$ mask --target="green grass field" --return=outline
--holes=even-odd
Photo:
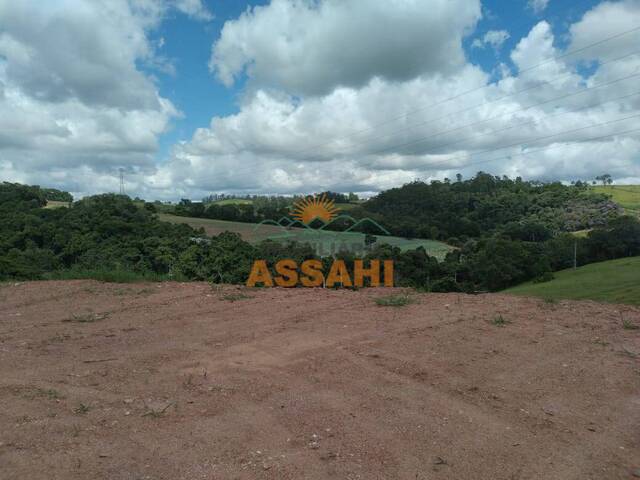
[[[556,279],[543,283],[527,283],[505,290],[504,293],[519,295],[540,297],[551,300],[568,299],[587,299],[604,302],[640,305],[640,257],[631,257],[609,261],[596,263],[580,267],[576,270],[570,269],[554,273]]]
[[[640,214],[640,185],[614,185],[610,186],[598,186],[592,187],[595,192],[611,195],[613,201],[619,204],[624,208]]]
[[[172,223],[185,223],[195,228],[203,228],[208,235],[217,235],[225,231],[237,232],[245,240],[252,243],[256,243],[269,238],[280,241],[294,240],[319,245],[322,251],[328,253],[335,249],[339,249],[340,244],[355,245],[364,245],[364,234],[355,232],[310,231],[299,228],[285,229],[272,225],[261,225],[257,227],[256,224],[177,216],[168,214],[159,214],[159,219]],[[422,239],[407,239],[399,237],[377,235],[378,242],[400,247],[402,251],[414,249],[422,246],[430,255],[442,260],[452,248],[447,244],[437,241]]]

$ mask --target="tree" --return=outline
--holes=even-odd
[[[614,182],[613,181],[612,178],[610,174],[604,174],[596,177],[596,180],[602,182],[603,186],[610,185]]]

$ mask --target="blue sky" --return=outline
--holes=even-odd
[[[534,25],[541,20],[547,21],[556,35],[556,42],[559,47],[565,47],[567,43],[564,37],[567,33],[567,27],[582,16],[588,10],[599,2],[595,0],[583,0],[579,1],[565,0],[550,0],[543,11],[537,13],[529,6],[529,2],[525,0],[506,1],[502,0],[486,0],[482,2],[483,8],[483,17],[478,23],[475,32],[468,37],[465,42],[465,51],[473,63],[481,65],[485,71],[491,71],[498,61],[506,62],[513,67],[508,54],[521,38],[527,35]],[[509,32],[510,38],[506,40],[499,52],[489,49],[470,48],[473,39],[481,36],[489,30],[505,30]]]
[[[51,0],[0,1],[0,179],[63,188],[79,196],[118,189],[118,171],[124,169],[130,194],[159,199],[200,198],[211,193],[290,194],[329,190],[370,194],[417,179],[426,181],[474,175],[480,169],[499,175],[568,182],[610,173],[617,183],[640,183],[640,119],[623,117],[640,111],[640,50],[640,0],[264,0],[258,3],[229,0]]]
[[[207,127],[212,116],[225,116],[238,111],[237,98],[243,87],[243,83],[228,88],[217,81],[209,71],[208,66],[212,45],[219,36],[225,21],[236,18],[248,8],[269,2],[247,2],[230,0],[204,1],[210,11],[215,12],[213,20],[206,22],[196,21],[177,12],[164,21],[160,29],[153,33],[153,39],[157,42],[163,39],[162,53],[174,63],[176,68],[175,74],[165,74],[152,72],[158,76],[160,93],[171,99],[184,115],[183,119],[176,119],[172,129],[160,138],[161,145],[160,156],[166,156],[170,147],[178,141],[189,139],[197,127]]]
[[[268,0],[251,2],[228,0],[203,0],[211,12],[215,12],[215,18],[209,22],[199,22],[178,13],[172,14],[153,35],[154,40],[165,39],[161,52],[175,63],[176,71],[175,75],[153,72],[158,77],[160,92],[172,100],[185,116],[174,120],[172,129],[160,138],[161,149],[158,153],[159,160],[167,156],[172,145],[179,141],[186,141],[190,139],[196,128],[207,127],[212,117],[229,115],[238,111],[238,101],[245,85],[246,78],[231,87],[226,87],[213,76],[207,66],[211,53],[211,46],[219,36],[225,22],[236,18],[252,6],[269,4]],[[469,60],[487,72],[492,72],[500,61],[515,68],[508,54],[521,38],[527,35],[533,26],[542,19],[550,23],[556,36],[557,45],[565,48],[567,41],[563,38],[567,33],[567,26],[599,2],[595,0],[583,0],[579,2],[568,0],[551,0],[543,12],[536,13],[528,5],[527,0],[484,0],[483,4],[483,18],[478,22],[477,27],[464,41],[464,48]],[[471,48],[472,41],[491,30],[507,30],[510,36],[499,50],[488,48]]]

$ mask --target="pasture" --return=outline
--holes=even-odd
[[[343,246],[364,245],[365,234],[356,232],[312,231],[300,228],[285,229],[274,225],[260,225],[256,224],[177,216],[168,214],[159,214],[159,220],[175,223],[185,223],[195,228],[203,228],[207,235],[213,236],[228,231],[240,234],[243,239],[252,243],[257,243],[263,240],[270,239],[281,241],[290,241],[307,242],[317,247],[318,251],[328,254],[336,252]],[[398,247],[403,251],[424,247],[428,254],[442,260],[453,247],[438,241],[423,239],[408,239],[394,236],[376,235],[377,242],[387,244]]]
[[[571,299],[580,300],[587,299],[604,302],[640,305],[640,257],[631,257],[595,263],[580,267],[575,270],[569,269],[554,273],[555,279],[549,282],[539,283],[528,282],[518,286],[507,289],[504,293],[540,297],[553,301],[561,299]]]
[[[612,200],[620,205],[627,210],[633,211],[633,213],[640,214],[640,185],[614,185],[610,186],[597,186],[593,187],[595,192],[611,195]]]

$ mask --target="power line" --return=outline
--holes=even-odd
[[[461,165],[456,165],[451,168],[459,169],[464,168],[478,164],[491,162],[502,159],[507,159],[518,156],[526,155],[560,147],[567,146],[567,142],[559,145],[553,145],[523,152],[516,153]],[[603,123],[595,124],[580,128],[562,132],[552,135],[545,136],[532,139],[529,143],[547,139],[596,127],[603,126],[622,121],[640,117],[640,113],[632,116]],[[583,139],[582,142],[591,142],[618,135],[622,135],[635,132],[640,131],[640,127],[633,129],[600,136]],[[517,142],[512,144],[490,149],[478,153],[486,153],[516,146],[522,144],[522,142]],[[425,165],[423,169],[432,170],[432,167],[442,165],[455,159],[455,157],[444,162],[438,162]],[[636,165],[636,161],[621,165]],[[466,157],[470,158],[478,154],[473,154]]]
[[[568,143],[553,145],[529,151],[516,153],[484,160],[473,162],[467,164],[456,166],[456,169],[482,164],[505,159],[510,159],[514,157],[523,156],[544,151],[551,150],[568,146]],[[595,137],[588,138],[583,140],[588,142],[601,140],[607,138],[631,133],[640,132],[640,128],[633,129]],[[636,161],[632,161],[617,166],[640,166]]]
[[[425,137],[401,144],[398,144],[368,153],[371,154],[378,154],[404,147],[421,143],[432,138],[457,131],[491,121],[499,118],[528,110],[535,107],[581,94],[593,90],[614,84],[626,80],[640,76],[640,73],[638,73],[591,87],[587,87],[581,91],[557,97],[509,112],[484,119],[468,124],[451,129],[434,133]]]
[[[591,48],[640,30],[639,26],[605,38],[575,50],[553,57],[531,66],[520,70],[517,78],[521,78],[522,74],[532,71],[550,62],[576,54],[587,50]],[[456,99],[468,94],[487,88],[495,84],[488,84],[458,94],[429,105],[414,109],[398,117],[393,118],[381,123],[357,132],[337,138],[338,139],[348,138],[354,135],[366,132],[400,119],[406,118],[413,113],[437,106]],[[638,76],[638,74],[632,75],[594,86],[587,87],[578,92],[562,96],[533,105],[501,115],[512,115],[517,112],[532,108],[536,106],[576,95],[598,88],[631,78]],[[466,111],[493,103],[518,94],[537,88],[544,86],[564,78],[575,75],[574,71],[556,78],[498,98],[488,102],[469,107],[463,110]],[[494,117],[469,124],[450,130],[437,133],[426,138],[420,139],[410,143],[419,143],[436,135],[441,135],[489,121],[500,116],[494,116]],[[637,51],[617,58],[601,62],[599,66],[621,60],[637,54]],[[293,153],[294,154],[303,152],[312,148],[315,148],[332,143],[327,141],[326,143],[307,148]],[[408,145],[404,144],[390,147],[393,149]],[[253,171],[255,167],[249,167],[245,171]],[[458,111],[447,116],[456,115],[463,111]],[[409,127],[412,128],[426,124],[424,123]],[[383,153],[381,152],[370,152],[370,154]],[[437,121],[437,118],[425,123]],[[237,169],[233,171],[237,174],[240,170]],[[446,145],[439,145],[439,149]],[[499,147],[499,149],[507,147]],[[486,151],[480,153],[486,153]]]
[[[535,124],[537,120],[542,120],[569,114],[574,114],[584,110],[586,110],[629,98],[635,96],[640,95],[640,91],[618,97],[599,103],[587,105],[578,109],[559,112],[545,115],[539,119],[533,119],[522,123],[510,125],[504,128],[491,130],[476,134],[472,137],[465,138],[444,144],[436,145],[435,148],[441,148],[467,142],[479,137],[502,132],[527,125]],[[469,128],[466,126],[462,128]]]
[[[632,78],[640,76],[640,73],[630,75],[610,81],[587,87],[577,92],[560,96],[495,116],[456,128],[435,133],[421,139],[389,147],[381,151],[377,150],[373,153],[380,153],[402,147],[421,142],[427,139],[447,133],[451,133],[461,129],[476,125],[508,115],[527,110],[534,107],[580,94],[592,90],[613,84]],[[483,107],[520,94],[532,90],[536,89],[574,75],[572,71],[571,73],[541,83],[495,99],[488,102],[479,103],[448,114],[443,116],[437,117],[396,131],[385,136],[394,135],[405,132],[416,127],[428,125],[478,108]],[[637,51],[608,61],[601,64],[612,63],[638,54],[640,52]],[[318,156],[310,157],[302,160],[308,161],[312,161],[323,158]],[[358,145],[366,143],[371,140],[367,140],[353,144]],[[347,153],[343,151],[341,153]]]
[[[568,146],[570,143],[565,142],[522,152],[514,153],[488,159],[484,159],[460,165],[455,165],[448,169],[461,169],[480,164],[489,163],[495,161],[533,154],[540,152]],[[547,135],[529,139],[526,143],[532,143],[586,130],[591,128],[600,127],[636,118],[640,118],[640,113],[633,115],[605,122],[598,123],[557,133],[552,135]],[[441,165],[447,165],[453,160],[465,158],[472,158],[475,156],[516,146],[523,144],[522,140],[514,143],[493,148],[463,156],[449,158],[445,161],[441,162],[432,163],[415,168],[403,170],[410,170],[429,171]],[[640,132],[640,128],[633,129],[582,139],[581,142],[592,142],[619,135],[623,135],[638,132]],[[617,165],[617,167],[629,165],[638,165],[634,160],[621,165]]]
[[[358,131],[337,138],[338,140],[347,139],[351,137],[403,119],[415,113],[438,106],[476,92],[480,91],[494,84],[489,83],[463,92],[431,104],[416,108],[396,117],[392,118]],[[588,50],[588,49],[605,43],[635,32],[640,31],[640,26],[624,31],[612,36],[606,37],[596,42],[560,55],[555,56],[524,69],[520,69],[518,73],[518,79],[523,75],[551,62]],[[294,154],[302,153],[327,145],[337,139],[333,139],[332,141],[314,145],[292,153]]]
[[[640,73],[636,73],[584,88],[577,92],[562,95],[514,110],[450,129],[437,132],[431,134],[405,143],[388,146],[366,153],[362,155],[377,155],[400,148],[422,143],[433,138],[465,129],[470,127],[474,127],[502,117],[513,115],[520,112],[526,111],[535,107],[572,97],[618,83],[632,78],[639,77]],[[603,104],[616,100],[616,99],[590,105],[576,110],[576,112],[597,107]],[[441,148],[465,141],[471,140],[473,138],[468,138],[453,142],[437,145],[436,148]],[[546,115],[540,118],[549,118],[555,116],[574,112],[569,111]],[[498,129],[492,133],[497,133],[503,130],[507,130],[516,127],[512,125],[504,129]],[[250,168],[245,170],[242,169],[233,171],[236,173],[253,170]],[[617,98],[622,99],[639,94],[635,93]],[[629,54],[609,62],[612,62],[630,56]],[[534,122],[530,121],[524,124]],[[500,149],[505,147],[497,147]]]
[[[578,91],[562,95],[497,115],[453,128],[433,133],[423,137],[406,142],[385,147],[368,152],[363,153],[363,155],[376,155],[409,146],[418,144],[433,138],[483,124],[496,119],[532,109],[536,107],[582,94],[621,82],[633,78],[640,77],[640,72],[622,77],[605,82],[585,87]],[[537,89],[574,75],[574,72],[562,75],[551,80],[505,95],[493,100],[465,108],[452,113],[405,128],[400,131],[394,132],[394,134],[401,133],[415,127],[428,124],[497,102],[506,98],[513,97],[523,92]],[[610,64],[639,54],[638,50],[603,62],[600,65]],[[322,156],[310,157],[301,159],[300,161],[314,161],[326,157]],[[250,167],[245,170],[241,169],[234,170],[235,173],[252,171],[254,169]],[[437,148],[441,148],[447,145],[438,145]],[[591,108],[598,106],[599,104],[591,105]],[[339,154],[347,154],[347,151],[343,151]]]

